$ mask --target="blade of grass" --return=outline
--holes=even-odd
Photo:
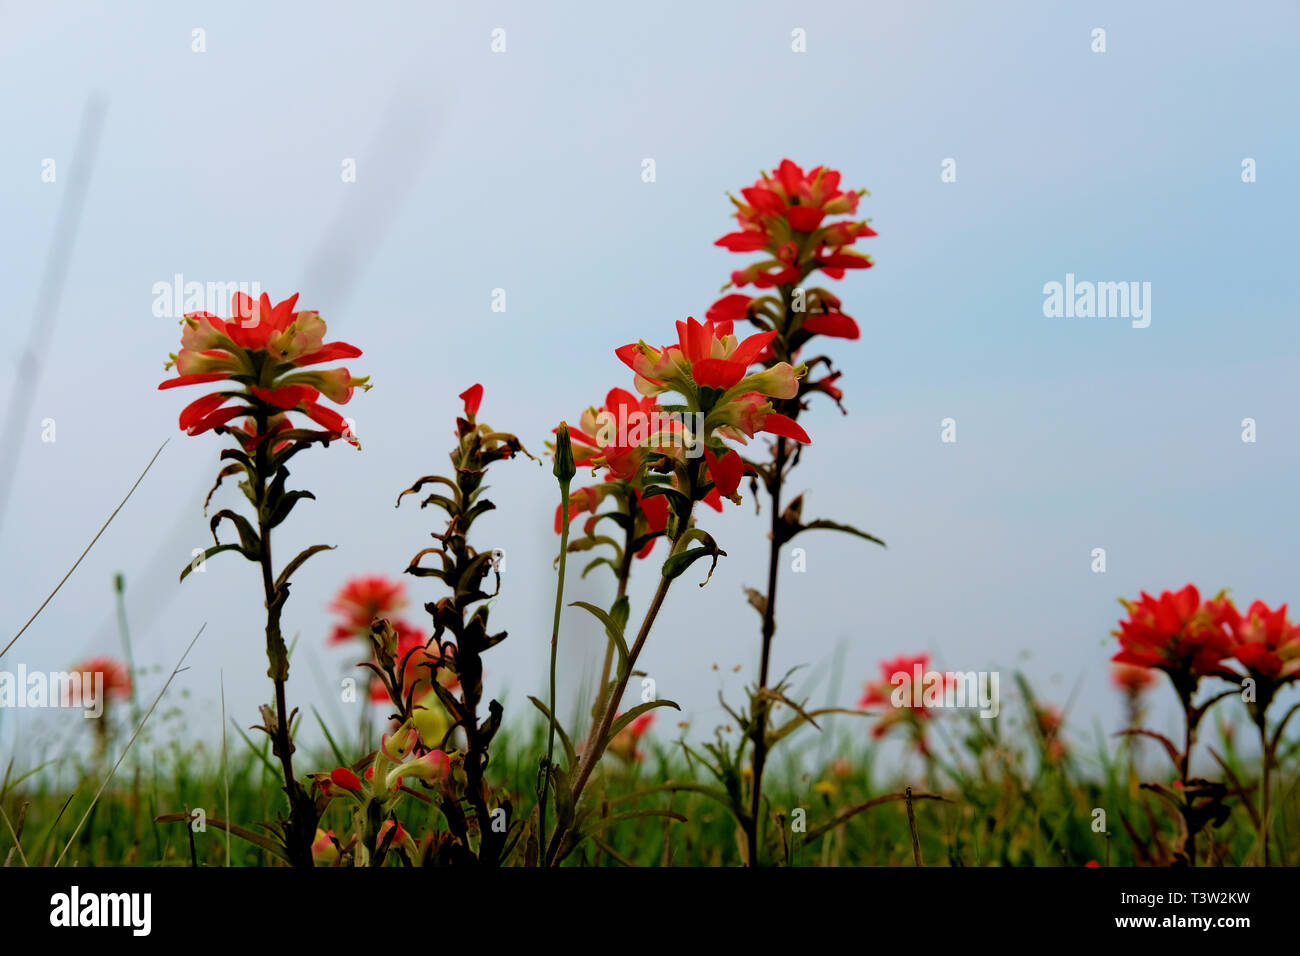
[[[221,693],[222,730],[222,767],[225,801],[225,818],[230,819],[230,794],[225,706],[224,691],[224,671],[219,673]],[[226,867],[229,868],[231,864],[231,836],[228,828],[226,834]]]
[[[3,816],[5,822],[14,840],[15,848],[25,868],[30,865],[22,849],[19,835],[4,810],[2,804],[0,804],[0,816]]]
[[[181,671],[183,662],[205,628],[206,621],[200,628],[182,655],[173,671],[166,681],[149,709],[122,751],[113,767],[100,785],[85,813],[75,828],[63,850],[53,866],[58,866],[72,845],[104,790],[123,761],[169,687],[172,681]]]
[[[170,439],[166,439],[160,446],[126,495],[114,510],[66,574],[18,632],[0,652],[0,659],[12,647],[50,602],[70,577],[132,495],[155,462]]]
[[[312,711],[328,742],[339,766],[347,766],[348,762],[339,748],[328,728],[313,704]]]

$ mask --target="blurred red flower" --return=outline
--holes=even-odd
[[[392,618],[407,605],[405,587],[401,582],[393,581],[381,575],[371,575],[352,578],[342,587],[328,607],[342,618],[331,633],[327,643],[334,644],[343,643],[355,637],[367,637],[372,623],[376,618]]]
[[[1262,676],[1274,681],[1291,681],[1300,675],[1300,627],[1288,621],[1286,603],[1271,611],[1264,602],[1256,600],[1242,616],[1230,604],[1227,618],[1234,646],[1233,651],[1237,660],[1257,678]]]
[[[102,674],[103,684],[103,692],[106,698],[129,698],[132,692],[132,679],[129,671],[124,664],[110,657],[95,657],[82,661],[73,668],[74,672]]]

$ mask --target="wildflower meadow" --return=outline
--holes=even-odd
[[[0,859],[10,871],[41,870],[41,925],[148,929],[137,900],[109,916],[113,874],[150,870],[155,901],[205,870],[275,870],[279,886],[317,886],[288,870],[373,869],[387,892],[418,899],[422,868],[1051,869],[1076,882],[1122,869],[1085,915],[1105,922],[1158,911],[1177,928],[1250,927],[1246,873],[1300,865],[1300,624],[1273,550],[1234,573],[1231,562],[1285,538],[1291,516],[1248,471],[1292,466],[1264,445],[1295,431],[1242,386],[1225,386],[1214,460],[1256,452],[1228,474],[1160,433],[1160,417],[1059,419],[1035,441],[972,466],[960,450],[992,439],[993,406],[917,398],[897,383],[931,375],[920,347],[958,354],[951,381],[995,380],[1024,409],[1037,358],[1007,361],[907,309],[928,295],[969,297],[963,321],[994,329],[1014,320],[975,305],[990,292],[952,264],[974,258],[992,285],[1014,276],[1032,300],[1016,335],[1108,334],[1108,355],[1159,337],[1176,365],[1194,351],[1176,330],[1171,279],[1118,236],[1109,274],[1006,263],[998,243],[901,204],[877,161],[895,133],[930,121],[880,115],[880,141],[856,139],[850,103],[892,92],[837,96],[839,127],[771,114],[779,130],[631,163],[633,186],[672,196],[661,209],[611,191],[558,124],[530,149],[562,149],[575,177],[422,174],[440,199],[537,193],[549,213],[474,226],[466,213],[402,218],[403,204],[373,198],[294,282],[277,261],[275,285],[185,282],[208,266],[202,241],[168,264],[148,323],[123,319],[129,300],[63,317],[59,336],[18,355],[18,381],[36,381],[35,355],[55,366],[78,324],[121,328],[75,398],[11,399],[22,443],[58,428],[67,496],[92,487],[113,499],[90,531],[0,536],[15,566],[35,554],[48,588],[5,592],[10,624],[0,648]],[[1159,448],[1132,468],[1160,468],[1177,497],[1202,475],[1225,510],[1243,509],[1236,532],[1150,483],[1125,485],[1125,460],[1098,459],[1092,488],[1058,495],[1032,469],[1109,429],[1138,432]],[[537,64],[536,12],[445,30],[533,80],[465,75],[446,88],[522,89],[572,66]],[[422,298],[398,307],[334,291],[387,255],[379,209],[397,220],[401,244],[428,243]],[[909,147],[944,200],[999,188],[998,159],[934,143]],[[1084,10],[1058,41],[1076,45],[1081,75],[1154,40],[1112,10],[1095,31]],[[1262,119],[1197,169],[1201,189],[1228,165],[1226,192],[1254,193],[1236,153],[1271,150],[1279,176],[1291,155]],[[803,68],[833,28],[782,6],[772,52]],[[207,68],[252,13],[210,15],[168,69]],[[232,128],[212,143],[282,179],[319,174]],[[792,80],[751,50],[753,70],[702,96],[717,110]],[[106,131],[96,175],[113,184],[125,133],[91,101],[77,159]],[[875,451],[892,433],[911,433],[910,401],[950,465]],[[399,172],[329,155],[329,189],[386,189]],[[14,457],[0,494],[13,529],[37,491]],[[65,261],[90,191],[66,196],[50,262]],[[674,268],[705,292],[690,305],[645,291]],[[411,109],[396,106],[378,155],[407,155]],[[1075,228],[1065,218],[1026,228],[1025,257]],[[451,304],[461,281],[492,290],[488,318]],[[494,158],[514,145],[482,114],[483,141],[453,147]],[[114,461],[76,456],[90,429],[119,435]],[[615,295],[599,276],[618,257],[647,283]],[[675,163],[688,163],[713,191],[672,195]],[[1128,167],[1061,172],[1102,192]],[[266,66],[266,96],[295,96],[300,82]],[[56,287],[91,279],[52,266],[44,299],[57,311]],[[637,125],[605,104],[600,135],[619,137]],[[562,274],[565,297],[548,299],[526,283]],[[907,45],[914,30],[880,8],[881,27]],[[160,554],[161,575],[127,555],[146,544]],[[1064,363],[1079,346],[1058,340],[1034,346]],[[164,606],[173,636],[142,644]],[[1145,350],[1124,371],[1139,379],[1161,359]],[[1156,280],[1118,281],[1127,255]],[[250,235],[266,221],[252,202],[239,211]],[[113,241],[91,231],[78,254],[91,257]],[[876,487],[901,469],[916,493]],[[159,371],[127,379],[127,353]],[[707,675],[717,689],[699,695],[683,674]],[[217,205],[181,217],[198,233]],[[583,241],[569,240],[567,219],[587,216]],[[1067,401],[1098,409],[1076,379]],[[892,274],[907,268],[911,290],[898,299]],[[1009,522],[1042,538],[1002,539]],[[218,103],[224,81],[205,75],[203,87]],[[377,923],[397,926],[392,895]],[[1225,244],[1250,241],[1208,222]],[[202,465],[196,485],[175,460]],[[1229,367],[1233,382],[1269,378]],[[126,569],[105,582],[97,561]],[[140,421],[169,420],[156,439]]]

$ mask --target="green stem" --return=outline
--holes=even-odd
[[[1262,834],[1263,866],[1269,866],[1270,820],[1270,773],[1273,755],[1267,732],[1264,712],[1261,708],[1257,721],[1262,751],[1262,773],[1260,803],[1260,823]]]
[[[768,702],[764,694],[768,684],[772,641],[775,630],[775,613],[780,555],[781,499],[786,461],[786,444],[783,438],[777,437],[773,473],[767,487],[771,501],[771,517],[768,578],[762,626],[762,640],[759,678],[753,705],[753,743],[754,747],[752,788],[749,819],[741,821],[746,836],[748,865],[755,868],[760,862],[762,807],[762,782],[768,751],[766,739]],[[784,327],[788,330],[792,322],[793,286],[781,289],[785,318]],[[789,361],[784,335],[779,335],[772,343],[774,349],[773,362]],[[792,418],[797,418],[799,407],[796,400],[788,411]],[[806,270],[800,279],[800,283],[808,276]]]
[[[662,607],[671,583],[671,578],[661,577],[659,585],[639,631],[636,641],[629,651],[627,664],[622,668],[619,679],[604,708],[593,737],[597,744],[586,749],[581,761],[578,774],[572,788],[572,799],[576,806],[589,779],[604,750],[602,745],[616,716],[617,707],[625,691],[635,663],[644,645],[654,621]],[[568,830],[557,830],[546,853],[547,865],[556,866],[556,854]]]
[[[547,758],[539,804],[539,854],[544,854],[546,845],[546,805],[553,764],[556,721],[556,683],[559,629],[562,610],[570,526],[569,502],[570,498],[570,479],[560,478],[562,525],[558,574],[551,641],[549,675],[549,711]],[[544,865],[544,857],[539,856],[538,865]]]
[[[625,541],[617,577],[616,602],[626,596],[630,575],[632,558],[632,545],[635,539],[634,533],[637,511],[634,494],[629,493],[629,526],[626,532]],[[612,642],[607,641],[600,681],[598,685],[593,714],[601,713],[604,706],[613,665],[614,647]],[[589,733],[588,748],[591,744],[597,725],[594,720]]]
[[[636,662],[663,604],[672,581],[669,577],[661,576],[657,589],[640,627],[635,643],[629,650],[627,661],[621,666],[618,681],[605,702],[581,760],[577,776],[571,788],[573,805],[576,807],[595,767],[603,755],[605,743]],[[695,476],[689,473],[685,481],[691,496],[692,504],[677,529],[677,537],[671,541],[668,558],[676,552],[690,526],[694,505]],[[545,863],[550,866],[558,865],[558,852],[568,831],[558,829],[545,850]]]
[[[771,536],[767,588],[762,627],[762,642],[759,681],[755,698],[753,739],[754,749],[751,801],[749,819],[744,822],[747,844],[748,866],[755,867],[760,864],[762,782],[768,750],[766,739],[768,703],[763,694],[769,679],[771,646],[775,630],[775,610],[780,552],[781,495],[785,462],[785,440],[778,437],[774,471],[770,485],[771,510]]]
[[[267,614],[266,630],[269,671],[275,685],[276,715],[275,741],[284,776],[284,789],[290,805],[289,819],[285,834],[286,847],[291,865],[299,867],[313,867],[311,845],[316,821],[304,819],[305,796],[296,782],[292,762],[292,742],[290,734],[286,689],[288,670],[287,653],[280,630],[281,606],[275,589],[270,536],[265,505],[266,488],[269,480],[268,441],[259,442],[255,455],[260,551],[259,558],[262,574]],[[268,413],[260,408],[255,412],[258,434],[265,435],[268,424]]]

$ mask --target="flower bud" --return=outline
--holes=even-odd
[[[566,484],[572,480],[576,472],[569,429],[566,422],[561,422],[557,429],[553,473],[560,482]]]

